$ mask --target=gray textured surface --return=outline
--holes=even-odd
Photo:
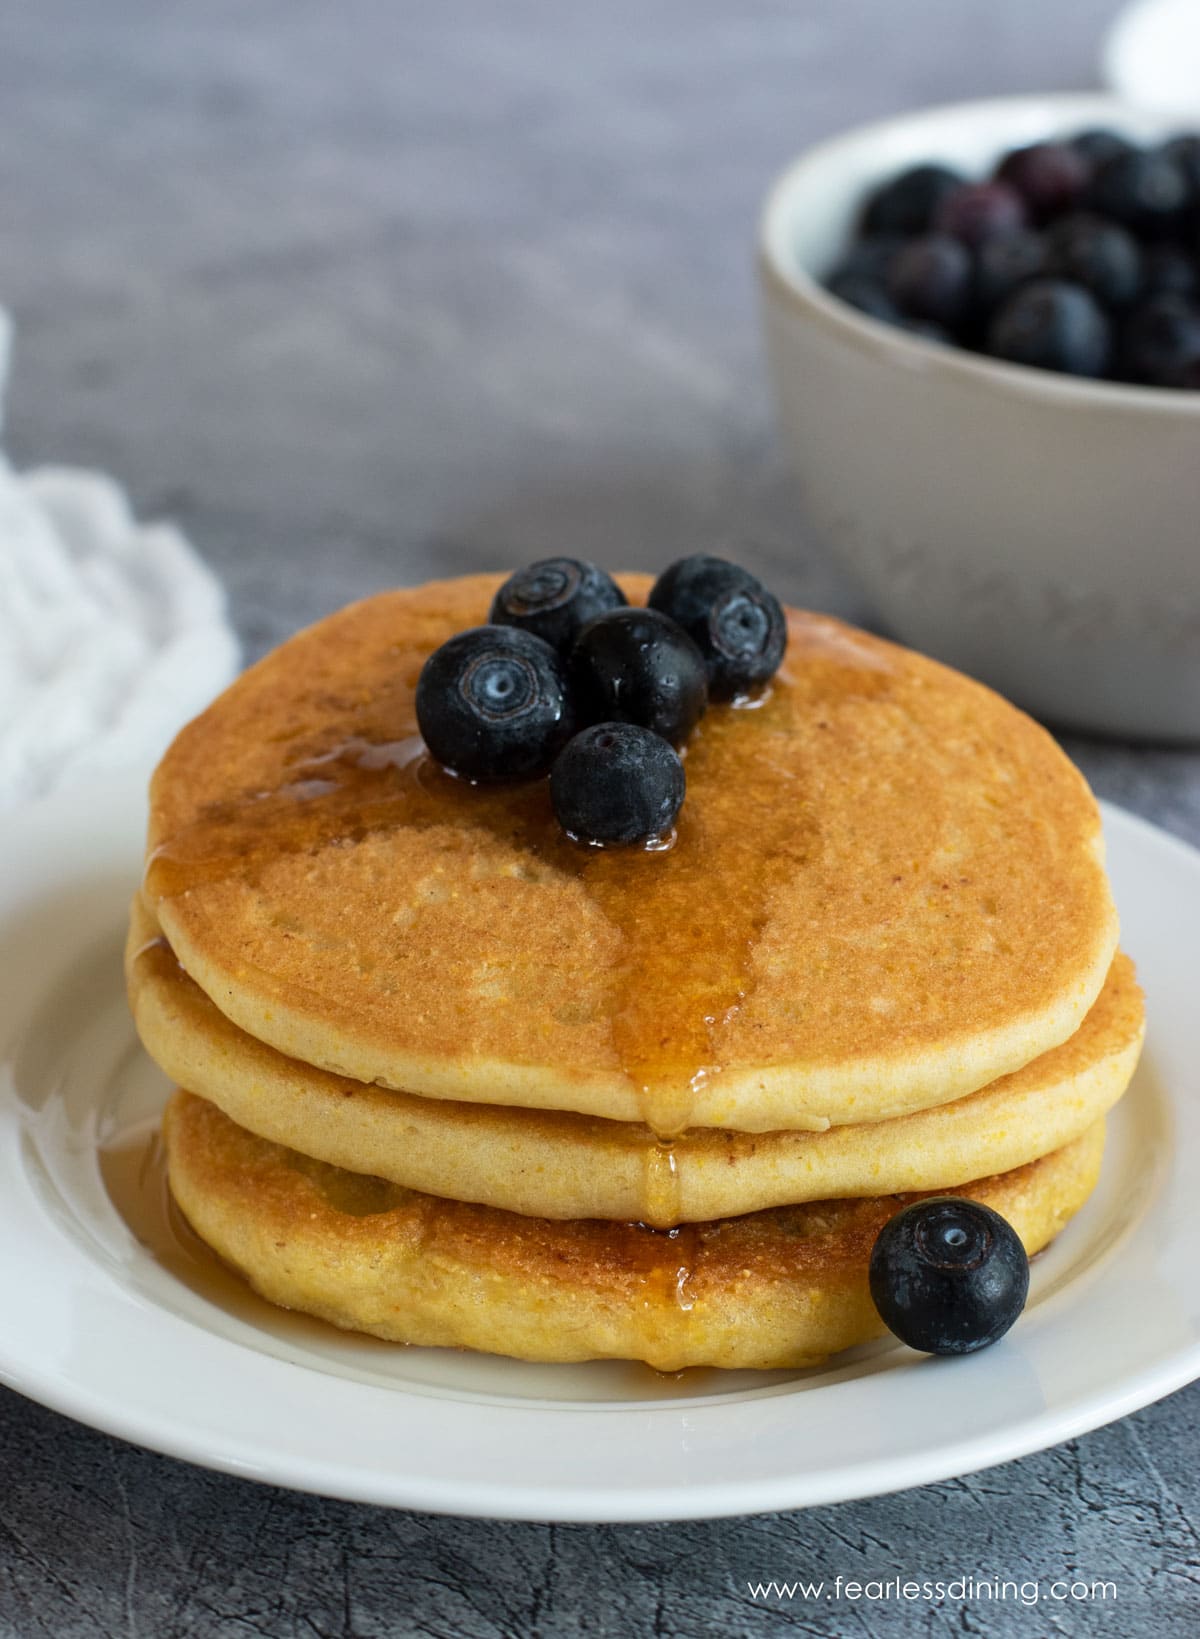
[[[543,0],[402,6],[387,0],[212,0],[191,9],[133,0],[44,0],[0,11],[0,291],[18,315],[19,349],[9,425],[18,459],[95,462],[124,478],[145,510],[175,513],[225,577],[251,654],[340,602],[388,583],[566,548],[645,565],[729,536],[793,599],[865,614],[813,553],[769,435],[748,246],[766,179],[806,140],[878,112],[962,95],[1091,84],[1096,38],[1113,0],[914,0],[909,6],[658,0],[585,9]],[[1106,1632],[1192,1636],[1200,1623],[1199,1388],[1070,1445],[964,1482],[805,1514],[705,1525],[604,1529],[500,1526],[378,1511],[265,1490],[135,1450],[0,1393],[0,1636],[510,1636],[762,1634],[1075,1634],[1098,1625],[1095,1606],[982,1604],[755,1607],[744,1583],[762,1578],[966,1574],[1115,1580]],[[1100,790],[1200,843],[1200,764],[1193,755],[1071,744]]]

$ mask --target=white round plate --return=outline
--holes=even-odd
[[[0,830],[0,1381],[83,1422],[177,1457],[260,1480],[364,1502],[499,1518],[601,1521],[713,1517],[828,1503],[926,1483],[1018,1457],[1125,1415],[1200,1375],[1200,1096],[1200,1014],[1194,1000],[1195,931],[1200,925],[1200,855],[1121,811],[1107,811],[1110,859],[1125,935],[1149,995],[1149,1047],[1134,1086],[1113,1117],[1101,1184],[1085,1210],[1035,1263],[1030,1306],[1002,1343],[966,1360],[934,1360],[887,1343],[852,1352],[826,1369],[795,1373],[691,1373],[670,1380],[628,1363],[546,1367],[448,1351],[399,1348],[340,1333],[256,1302],[223,1304],[155,1259],[115,1209],[98,1166],[98,1145],[146,1127],[169,1089],[138,1046],[124,1003],[120,959],[125,913],[139,868],[144,806],[140,780],[25,809]]]

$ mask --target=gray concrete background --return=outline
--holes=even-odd
[[[142,510],[176,515],[225,579],[249,656],[332,607],[383,585],[567,550],[651,568],[682,552],[728,540],[791,599],[870,618],[810,543],[770,433],[749,254],[757,206],[769,177],[807,140],[887,110],[993,92],[1087,87],[1112,0],[843,0],[836,5],[664,0],[606,4],[250,0],[44,0],[0,9],[0,293],[19,323],[9,440],[17,458],[98,464],[129,483]],[[985,1475],[871,1502],[731,1523],[606,1529],[500,1525],[391,1513],[263,1489],[139,1451],[0,1393],[0,1637],[475,1636],[854,1634],[1074,1635],[1097,1626],[1096,1607],[869,1604],[772,1610],[750,1603],[744,1583],[764,1577],[986,1574],[1114,1579],[1120,1590],[1106,1632],[1192,1636],[1200,1625],[1198,1388],[1086,1438]],[[1070,747],[1100,791],[1200,843],[1200,758],[1072,740]]]

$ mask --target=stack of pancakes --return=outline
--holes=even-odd
[[[1143,1033],[1141,994],[1117,938],[1096,806],[1083,780],[1045,732],[991,692],[931,661],[820,616],[792,612],[784,668],[759,699],[711,709],[686,748],[688,794],[670,847],[583,849],[558,832],[544,782],[483,788],[450,777],[425,754],[412,706],[423,659],[453,633],[484,621],[499,577],[474,577],[375,596],[298,635],[249,671],[176,740],[153,779],[146,877],[133,911],[126,971],[141,1040],[178,1086],[164,1122],[171,1191],[197,1233],[269,1299],[384,1338],[554,1360],[634,1357],[661,1369],[806,1365],[882,1331],[867,1291],[867,1261],[879,1227],[915,1193],[957,1191],[995,1207],[1036,1252],[1078,1211],[1097,1179],[1108,1111],[1131,1080]],[[645,599],[648,579],[624,578],[631,602]]]

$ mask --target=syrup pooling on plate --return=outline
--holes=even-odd
[[[125,1131],[99,1148],[100,1171],[110,1201],[135,1238],[155,1262],[195,1294],[239,1319],[297,1343],[310,1342],[318,1344],[341,1335],[335,1327],[316,1317],[284,1309],[259,1296],[243,1276],[220,1259],[193,1230],[169,1190],[166,1150],[158,1123]],[[356,1334],[355,1342],[383,1354],[390,1347],[365,1334]],[[354,1175],[347,1175],[348,1190],[361,1189],[365,1197],[381,1180],[354,1181]]]
[[[155,1263],[195,1294],[242,1321],[298,1343],[321,1344],[342,1335],[332,1324],[310,1315],[284,1309],[257,1294],[240,1273],[220,1259],[193,1230],[171,1194],[168,1183],[166,1150],[158,1123],[125,1130],[99,1148],[100,1171],[109,1197],[126,1226]],[[641,1271],[646,1299],[646,1325],[649,1336],[660,1339],[665,1330],[685,1325],[697,1299],[695,1283],[702,1250],[701,1231],[689,1224],[665,1230],[632,1223],[619,1226],[623,1255]],[[315,1181],[323,1198],[338,1212],[356,1216],[385,1213],[411,1193],[378,1178],[349,1173],[283,1150],[295,1171]],[[395,1346],[355,1332],[356,1345],[383,1352]]]
[[[100,1171],[110,1200],[139,1243],[152,1255],[154,1261],[198,1295],[245,1319],[260,1320],[265,1313],[272,1320],[280,1313],[255,1295],[247,1283],[224,1264],[192,1230],[168,1190],[165,1147],[157,1124],[124,1134],[99,1148]]]
[[[695,1095],[723,1073],[723,1037],[753,990],[755,950],[777,889],[805,865],[819,841],[806,774],[791,742],[797,708],[791,680],[807,666],[821,671],[825,698],[869,698],[889,688],[890,668],[875,653],[815,616],[792,616],[786,669],[755,699],[712,708],[688,741],[685,763],[690,792],[671,847],[590,849],[564,837],[553,816],[544,779],[517,785],[472,785],[447,773],[426,754],[417,732],[413,695],[427,646],[392,655],[386,686],[351,697],[296,702],[301,726],[258,747],[260,766],[275,777],[234,798],[210,802],[158,846],[148,862],[144,890],[152,905],[231,878],[254,884],[278,857],[348,847],[391,829],[447,827],[465,848],[508,850],[532,873],[573,877],[620,938],[620,960],[604,1004],[614,1063],[631,1081],[645,1123],[660,1137],[673,1138],[690,1126]],[[655,1190],[671,1177],[668,1164],[647,1185]],[[494,945],[501,951],[512,929],[496,927]]]

